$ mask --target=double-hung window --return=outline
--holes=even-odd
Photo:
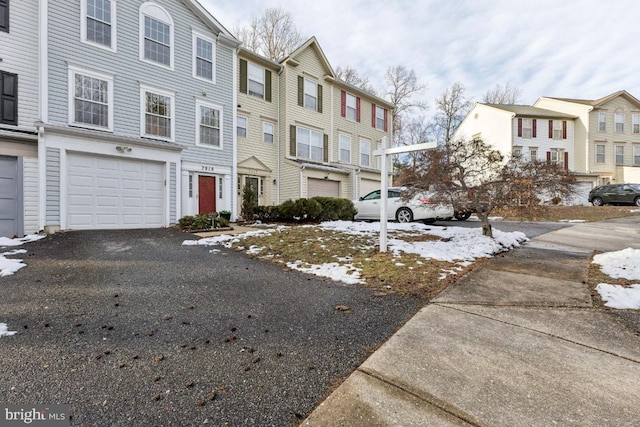
[[[633,113],[632,116],[632,133],[635,134],[640,134],[640,113]]]
[[[9,0],[0,0],[0,31],[7,32],[9,32]]]
[[[116,0],[81,0],[82,14],[81,29],[82,37],[82,41],[115,51],[116,45]]]
[[[174,139],[175,119],[175,110],[174,106],[175,100],[175,94],[168,91],[141,85],[141,109],[142,113],[141,122],[141,135],[147,137],[163,139],[172,141]]]
[[[605,144],[596,144],[595,148],[596,148],[595,158],[595,162],[599,164],[601,164],[605,163]]]
[[[0,71],[0,123],[5,124],[18,125],[18,75],[16,74]]]
[[[386,132],[386,110],[383,108],[379,106],[375,106],[375,128],[378,129],[385,130]]]
[[[353,121],[357,121],[357,97],[348,93],[346,95],[346,118]]]
[[[193,36],[193,76],[210,82],[214,82],[214,66],[215,44],[213,40],[199,34],[194,33]]]
[[[273,143],[274,141],[274,125],[271,123],[263,122],[263,141],[267,143]]]
[[[197,145],[207,146],[208,147],[221,148],[222,144],[221,138],[222,118],[222,110],[220,107],[207,103],[196,101],[197,115],[197,125],[198,129],[197,140]]]
[[[263,68],[256,65],[252,63],[248,63],[248,94],[260,98],[264,98],[265,90],[265,72]]]
[[[305,78],[304,81],[304,106],[315,111],[319,110],[318,109],[318,84],[310,80]]]
[[[532,127],[533,122],[531,118],[523,118],[522,121],[522,137],[526,139],[531,139],[533,134],[533,125]]]
[[[346,163],[351,163],[351,137],[347,135],[340,134],[339,138],[340,150],[340,161]]]
[[[554,140],[559,140],[563,139],[563,124],[564,122],[560,120],[553,120],[553,130],[552,135]]]
[[[604,112],[600,111],[599,113],[598,111],[598,128],[599,132],[606,132],[606,112]]]
[[[624,131],[624,112],[620,111],[616,111],[614,116],[615,118],[615,132],[618,133],[623,133]]]
[[[529,150],[529,157],[531,161],[535,161],[538,160],[538,149],[535,147],[530,147]]]
[[[145,3],[141,6],[140,15],[140,23],[141,41],[140,52],[142,60],[150,62],[173,69],[173,59],[174,55],[173,42],[173,22],[169,14],[160,6],[150,3]]]
[[[634,166],[640,166],[640,145],[634,145],[633,148],[633,161]]]
[[[239,137],[246,138],[247,136],[247,118],[242,116],[237,116],[237,136]]]
[[[624,165],[624,146],[622,145],[616,145],[615,148],[615,159],[616,165],[621,166],[619,165]]]
[[[364,140],[360,140],[360,165],[363,166],[370,166],[371,149],[371,145],[370,141]]]
[[[322,162],[324,158],[323,147],[323,134],[319,132],[311,130],[298,126],[296,129],[297,153],[297,157],[305,158],[317,161]]]
[[[108,75],[85,70],[71,66],[69,69],[69,123],[73,125],[102,130],[113,131],[113,77]]]

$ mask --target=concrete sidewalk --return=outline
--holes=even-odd
[[[418,313],[333,392],[301,425],[310,426],[640,426],[640,333],[637,312],[627,312],[625,318],[612,311],[593,308],[589,286],[584,283],[592,252],[618,250],[629,247],[640,248],[640,216],[593,223],[583,223],[540,236],[518,249],[491,259],[449,288]]]

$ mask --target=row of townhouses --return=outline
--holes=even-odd
[[[0,0],[0,237],[72,229],[146,228],[171,226],[182,216],[228,209],[237,218],[243,189],[249,184],[258,194],[260,205],[278,204],[286,200],[318,195],[355,198],[380,185],[380,166],[373,154],[385,136],[391,140],[391,104],[339,80],[315,38],[310,39],[287,57],[275,63],[240,47],[239,41],[196,0],[84,0],[62,1],[34,0]]]
[[[591,100],[541,97],[532,106],[476,103],[457,129],[454,138],[481,138],[505,154],[557,163],[574,172],[578,182],[578,194],[573,203],[585,203],[589,189],[601,184],[640,182],[640,101],[624,90],[596,100]]]

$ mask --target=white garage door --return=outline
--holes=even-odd
[[[307,184],[308,188],[307,187],[308,199],[316,196],[331,197],[340,197],[340,181],[324,180],[320,179],[308,178]]]
[[[77,229],[155,228],[164,226],[165,203],[164,198],[164,164],[158,163],[83,154],[71,154],[67,157],[68,181],[67,228]]]

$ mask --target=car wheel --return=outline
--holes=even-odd
[[[640,197],[636,197],[634,201],[634,203],[636,206],[640,206]]]
[[[413,221],[413,214],[412,212],[409,208],[403,207],[396,212],[396,218],[399,223],[408,223]]]
[[[594,197],[592,200],[593,207],[594,206],[603,206],[603,199],[600,197]]]
[[[456,219],[460,221],[464,221],[468,219],[471,215],[471,212],[469,211],[463,211],[459,212],[455,212],[454,215]]]

